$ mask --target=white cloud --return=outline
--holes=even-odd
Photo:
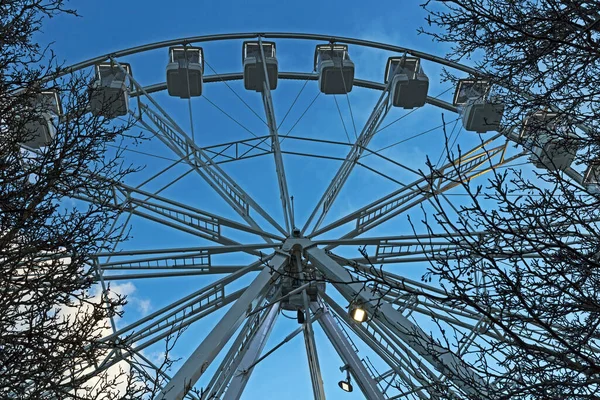
[[[137,299],[136,297],[135,301],[136,300],[134,304],[135,305],[137,310],[143,315],[141,316],[146,316],[149,312],[151,309],[151,303],[149,299]]]
[[[94,388],[91,394],[89,394],[92,398],[97,397],[97,391],[101,390],[102,384],[105,380],[115,380],[115,384],[111,391],[118,394],[118,397],[126,392],[131,368],[130,364],[125,361],[121,361],[92,378],[82,385],[82,388]],[[109,296],[127,296],[127,300],[142,316],[147,315],[151,307],[150,300],[139,298],[134,296],[137,290],[135,286],[132,282],[124,282],[126,283],[111,284],[109,290]],[[91,304],[84,304],[74,307],[64,308],[60,310],[61,314],[65,317],[74,318],[85,314],[91,312],[92,308]],[[110,322],[107,318],[98,322],[98,326],[101,331],[101,336],[107,336],[113,333]],[[99,284],[92,289],[93,296],[90,302],[95,303],[102,301],[102,290]],[[86,389],[76,391],[78,395],[84,396]],[[89,367],[83,373],[89,373],[93,371],[95,367]],[[106,351],[100,358],[107,356],[110,352]],[[115,321],[119,326],[119,320]]]
[[[120,296],[127,296],[127,303],[132,306],[134,310],[140,313],[142,317],[147,315],[151,309],[151,303],[150,299],[142,298],[135,295],[137,289],[132,282],[124,282],[126,283],[114,284],[110,284],[110,292]]]
[[[142,354],[157,366],[160,366],[165,360],[167,355],[165,351],[142,351]]]
[[[131,282],[124,282],[126,283],[118,284],[111,284],[110,287],[110,291],[118,295],[124,296],[128,296],[132,294],[136,291],[136,289],[135,285]]]

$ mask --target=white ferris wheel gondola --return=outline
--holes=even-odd
[[[242,56],[244,75],[244,85],[247,90],[253,90],[259,92],[263,92],[264,72],[263,62],[265,63],[268,77],[269,89],[273,90],[277,88],[278,76],[278,62],[276,56],[276,46],[274,42],[264,41],[247,41],[243,43]],[[264,60],[261,58],[264,53]]]
[[[459,80],[456,89],[453,101],[453,105],[457,106],[461,115],[463,127],[468,131],[474,131],[478,133],[483,133],[491,131],[498,131],[504,110],[504,105],[492,96],[490,96],[491,89],[491,85],[488,80],[482,79],[469,78]]]
[[[167,87],[169,95],[182,98],[197,97],[202,95],[204,60],[203,50],[201,47],[181,46],[174,46],[169,48],[169,62],[166,69],[166,77]]]
[[[528,116],[523,123],[519,138],[524,147],[528,148],[532,153],[529,159],[534,166],[552,171],[563,171],[570,167],[575,158],[577,150],[577,137],[572,131],[570,127],[566,125],[566,121],[561,120],[558,113],[545,110],[539,110]]]
[[[111,119],[127,115],[129,111],[129,76],[131,76],[131,68],[129,64],[125,63],[116,64],[112,62],[107,63],[102,63],[95,66],[96,79],[91,87],[90,109],[92,114]]]
[[[348,45],[333,44],[328,44],[318,45],[315,50],[315,69],[319,75],[319,87],[321,92],[325,94],[346,94],[352,91],[353,84],[354,80],[355,68],[354,64],[350,58],[348,52]]]
[[[424,106],[427,100],[427,96],[429,85],[429,80],[421,65],[421,60],[416,57],[405,56],[403,57],[389,57],[385,72],[385,82],[391,86],[390,90],[393,106],[408,109]]]
[[[48,90],[40,93],[34,100],[31,109],[32,115],[32,119],[26,122],[24,126],[26,139],[22,144],[28,148],[36,150],[49,145],[56,136],[57,129],[57,125],[62,114],[62,108],[60,99],[57,91],[53,90]]]

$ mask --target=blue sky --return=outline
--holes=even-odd
[[[71,2],[82,17],[61,16],[46,22],[39,40],[52,45],[59,61],[69,64],[137,45],[181,37],[240,32],[302,32],[351,37],[383,42],[441,55],[448,50],[416,32],[425,23],[420,1],[393,1],[363,2],[353,1],[286,2],[282,1],[176,2],[106,0],[101,2]],[[312,395],[303,341],[299,336],[257,366],[242,399],[310,399]],[[296,218],[303,223],[339,166],[339,161],[310,159],[286,155],[284,159],[290,191],[296,200]],[[129,322],[211,282],[212,278],[148,280],[130,283],[130,300],[122,324]],[[272,155],[226,165],[225,170],[274,217],[282,222]],[[250,134],[213,107],[203,98],[194,98],[191,102],[196,143],[201,146],[249,138]],[[395,189],[399,186],[358,167],[354,172],[330,213],[326,224]],[[131,239],[119,248],[140,249],[199,246],[209,243],[134,216],[131,222]],[[347,141],[333,98],[321,96],[294,129],[293,135]],[[165,196],[238,221],[239,217],[193,173],[163,192]],[[369,148],[376,150],[441,124],[441,111],[428,105],[376,135]],[[437,162],[443,149],[443,132],[437,129],[423,136],[386,150],[383,154],[415,168],[424,168],[427,155]],[[265,126],[222,84],[206,85],[204,95],[232,115],[248,129],[260,136],[268,133]],[[341,392],[336,383],[345,376],[338,370],[342,363],[317,326],[316,337],[327,396],[331,399],[362,399],[357,389],[352,395]],[[315,42],[278,41],[278,56],[281,71],[311,72]],[[124,59],[132,64],[133,74],[142,85],[164,82],[167,51],[162,49]],[[240,71],[241,41],[203,44],[206,60],[217,73]],[[388,53],[350,46],[350,56],[356,62],[356,78],[382,81]],[[356,126],[359,132],[380,93],[356,87],[349,97]],[[175,357],[184,357],[194,349],[221,313],[216,313],[189,329],[174,352]],[[278,122],[282,119],[304,82],[282,82],[273,95]],[[185,130],[191,131],[187,101],[168,97],[167,93],[158,93],[155,97]],[[171,163],[164,159],[129,153],[130,161],[146,168],[128,182],[135,185]],[[317,84],[310,82],[280,129],[280,134],[287,133],[318,92]],[[453,92],[447,83],[440,83],[441,67],[429,63],[423,65],[430,78],[429,94],[449,100]],[[289,141],[284,148],[345,157],[348,148],[340,146],[322,147]],[[410,234],[412,229],[403,215],[376,229],[372,236]],[[371,157],[364,162],[406,183],[416,179],[415,175]],[[295,321],[280,317],[266,349],[270,348],[298,326]],[[262,116],[262,106],[259,94],[244,91],[242,82],[232,82],[230,86]],[[167,158],[174,157],[168,149],[155,139],[134,149]],[[400,265],[392,267],[394,272],[418,279],[425,271],[425,265]],[[154,191],[186,171],[185,167],[179,166],[144,189]],[[345,97],[338,97],[350,139],[354,136],[352,120]],[[460,132],[458,143],[468,148],[479,141],[478,134]],[[384,125],[404,115],[407,111],[393,109]],[[445,113],[450,133],[457,115]],[[224,263],[252,262],[244,257],[225,259]],[[340,252],[350,257],[359,257],[355,247]],[[408,213],[418,221],[423,213],[418,209]],[[148,349],[149,356],[158,356],[160,349]],[[249,243],[261,242],[254,237]]]

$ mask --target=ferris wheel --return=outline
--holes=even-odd
[[[442,398],[480,393],[485,381],[470,364],[469,349],[475,341],[498,340],[500,333],[488,328],[488,322],[470,308],[455,309],[434,299],[443,289],[406,273],[405,265],[425,264],[449,248],[451,234],[418,232],[400,226],[398,219],[428,203],[432,196],[451,194],[461,183],[530,156],[535,168],[559,169],[590,192],[598,192],[598,174],[592,167],[582,174],[571,168],[575,153],[545,137],[535,137],[535,126],[551,119],[548,111],[533,114],[519,130],[501,129],[503,106],[488,81],[473,69],[425,52],[371,41],[314,34],[280,33],[213,35],[174,39],[114,52],[72,66],[68,71],[92,70],[96,77],[89,112],[111,119],[134,117],[137,126],[152,135],[153,150],[170,161],[164,168],[151,169],[142,183],[112,182],[112,202],[129,224],[145,223],[144,230],[159,225],[162,233],[172,230],[201,240],[201,246],[133,248],[126,242],[111,252],[96,255],[100,282],[147,280],[161,281],[173,300],[162,308],[113,330],[103,341],[112,349],[96,367],[98,373],[125,360],[142,373],[159,369],[142,351],[160,343],[176,330],[201,325],[205,334],[173,374],[161,371],[162,389],[158,399],[207,398],[240,399],[256,365],[297,335],[303,335],[314,399],[325,399],[325,389],[315,339],[315,328],[323,331],[342,361],[339,391],[361,391],[367,399],[410,398],[419,399]],[[410,114],[413,121],[399,138],[416,136],[406,130],[425,126],[420,109],[439,110],[454,116],[453,123],[465,132],[472,147],[441,160],[429,171],[370,147],[378,133]],[[285,120],[300,96],[288,89],[280,109],[275,95],[293,83],[302,91],[311,84],[321,99],[337,106],[347,101],[349,113],[365,113],[363,126],[355,126],[355,139],[350,139],[350,121],[341,119],[348,141],[319,122],[319,137],[283,133],[278,115],[289,107]],[[208,146],[195,134],[191,101],[205,97],[213,85],[235,95],[233,100],[256,116],[261,135],[248,128],[235,140],[212,138]],[[176,198],[185,188],[162,193],[168,187],[176,188],[181,176],[172,175],[173,168],[182,166],[205,182],[202,188],[230,212],[226,216],[203,206],[202,199]],[[27,147],[41,148],[56,135],[52,122],[60,115],[60,101],[56,93],[46,91],[40,100],[44,111],[31,129],[40,132]],[[290,173],[290,157],[302,160],[299,166],[318,158],[336,160],[324,189],[310,183],[314,176]],[[387,182],[378,192],[366,185],[362,205],[349,211],[335,208],[347,196],[359,196],[361,190],[351,178],[359,171]],[[299,325],[282,341],[268,350],[267,341],[280,315],[292,316]],[[363,79],[359,73],[365,50],[383,55],[379,80]],[[432,95],[435,80],[430,72],[442,66],[464,77],[453,87]],[[158,54],[166,61],[155,69],[167,79],[157,84],[137,75],[148,54]],[[220,45],[219,57],[238,46],[237,53],[228,55],[236,72],[217,72],[211,56]],[[252,176],[237,180],[227,168],[258,158],[265,164],[248,172]],[[183,293],[173,282],[201,276],[210,282],[203,287]],[[279,57],[286,47],[305,60],[306,69],[296,72],[285,65],[293,57]],[[456,347],[437,340],[435,328],[451,327],[456,334]],[[363,160],[367,156],[404,171],[401,180],[384,168],[369,167]],[[244,265],[223,264],[218,257],[239,254],[249,261]],[[296,184],[317,201],[309,206],[299,204],[302,195],[290,189]],[[236,122],[224,107],[209,100],[224,120]],[[329,145],[345,154],[332,156],[318,150]],[[374,100],[371,104],[357,108],[356,96]],[[447,393],[436,392],[434,383],[446,383]],[[311,102],[297,120],[309,120]],[[248,99],[261,103],[264,111],[256,112]],[[149,189],[149,184],[164,179],[161,189]],[[219,311],[219,318],[209,326],[204,322]],[[435,318],[437,326],[422,326],[423,321]],[[185,108],[189,106],[191,126],[187,127]],[[270,198],[268,208],[257,197]],[[190,391],[193,387],[202,388],[199,396]],[[357,246],[365,249],[364,254],[355,254]],[[296,212],[306,206],[307,213]]]

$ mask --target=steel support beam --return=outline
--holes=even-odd
[[[179,202],[121,183],[114,182],[113,186],[115,190],[114,201],[122,206],[125,204],[140,207],[149,210],[160,209],[164,209],[173,213],[179,213],[184,214],[183,219],[191,221],[190,225],[205,229],[208,229],[208,233],[212,233],[215,229],[211,228],[213,224],[217,224],[241,231],[278,240],[283,240],[283,236],[266,232],[257,227],[251,227]]]
[[[312,326],[312,321],[309,315],[307,315],[305,323],[303,325],[303,335],[307,356],[313,391],[313,393],[315,400],[325,400],[325,395],[322,376],[314,336],[314,332]],[[309,309],[305,309],[306,314],[309,314]],[[306,296],[305,291],[303,296]]]
[[[140,114],[138,122],[151,132],[188,164],[252,227],[260,230],[262,229],[250,215],[250,207],[255,211],[286,237],[286,231],[264,210],[220,167],[190,138],[144,89],[118,62],[115,58],[111,56],[111,60],[121,68],[137,91],[143,94],[158,111],[154,110],[147,105],[138,100]],[[143,119],[141,115],[146,115],[148,119]],[[134,112],[130,111],[133,116],[137,117]]]
[[[275,114],[269,81],[265,55],[261,37],[259,35],[258,39],[261,61],[263,69],[263,89],[261,93],[271,139],[271,147],[274,155],[276,172],[278,179],[280,195],[287,233],[290,233],[293,226],[293,217],[291,213],[291,207],[287,206],[290,199],[280,144]]]
[[[146,272],[135,274],[117,274],[103,275],[103,279],[106,281],[127,280],[161,278],[188,276],[210,275],[221,274],[231,274],[246,267],[240,267],[232,266],[230,267],[218,267],[196,268],[180,269],[175,271],[150,273]],[[256,271],[261,270],[257,266]]]
[[[282,241],[283,237],[262,231],[259,227],[250,227],[236,222],[172,200],[119,182],[111,182],[112,188],[110,195],[111,201],[108,205],[118,210],[126,210],[135,215],[160,223],[167,226],[199,236],[208,240],[226,245],[238,245],[240,244],[228,238],[221,233],[221,227],[224,226],[244,232],[255,234],[269,240],[274,239]],[[92,203],[96,200],[81,194],[73,197]],[[252,251],[253,255],[259,253]]]
[[[94,369],[90,372],[85,374],[85,379],[89,379],[99,374],[123,360],[127,361],[131,357],[135,355],[141,355],[142,350],[172,335],[213,312],[227,305],[236,300],[241,296],[243,289],[242,289],[223,298],[218,299],[206,305],[201,305],[194,309],[193,315],[185,315],[177,317],[165,321],[161,324],[154,324],[135,335],[135,340],[130,338],[120,341],[119,338],[113,338],[114,344],[107,344],[107,348],[111,350],[107,356],[98,364],[93,366],[85,365],[81,365],[81,373],[83,373],[89,368]],[[147,339],[143,342],[139,344],[137,340]]]
[[[185,362],[165,388],[155,399],[160,400],[181,400],[197,381],[241,324],[250,311],[255,307],[259,298],[264,295],[271,285],[272,279],[277,276],[276,272],[280,270],[288,261],[288,254],[276,253],[251,284],[227,312],[203,341]]]
[[[266,313],[261,325],[254,335],[251,341],[249,342],[246,350],[235,370],[228,386],[222,398],[224,400],[239,400],[254,369],[248,369],[260,356],[265,346],[279,314],[279,303],[271,307]]]
[[[259,358],[254,361],[247,367],[245,371],[248,371],[252,369],[259,363],[287,343],[292,339],[303,331],[303,326],[300,326],[288,335],[280,342],[276,345],[270,349],[263,355]],[[314,323],[321,315],[321,311],[316,312],[318,313],[312,315],[311,321]]]
[[[417,365],[418,368],[414,368],[407,356],[392,342],[385,337],[379,335],[367,324],[357,324],[348,316],[347,312],[332,299],[323,292],[322,297],[326,303],[337,315],[337,317],[344,321],[352,331],[396,373],[411,390],[415,390],[416,395],[423,400],[429,400],[428,392],[433,398],[437,398],[428,387],[428,377],[424,375],[429,371],[427,368],[421,368],[421,365]],[[417,391],[417,387],[413,379],[417,381],[423,388]],[[432,372],[428,374],[431,379],[436,378]],[[407,373],[411,374],[410,377]]]
[[[271,313],[273,310],[273,306],[268,309],[259,310],[255,309],[242,328],[208,384],[203,391],[203,398],[208,399],[221,399],[224,391],[226,391],[242,360],[251,347],[251,344],[258,333],[266,327],[265,323],[268,316],[276,318],[279,304],[275,308],[275,313]],[[270,298],[276,297],[277,291]]]
[[[389,82],[385,88],[366,123],[359,136],[347,155],[343,163],[319,201],[302,229],[303,234],[304,234],[317,214],[321,205],[323,208],[314,226],[313,231],[317,230],[320,225],[323,221],[340,191],[347,180],[352,170],[375,134],[391,108],[391,104],[389,96]]]
[[[382,300],[380,295],[356,280],[350,273],[327,255],[325,251],[314,246],[305,250],[309,259],[325,276],[329,281],[334,282],[334,286],[349,302],[358,301],[362,303],[368,313],[376,320],[382,323],[413,350],[455,384],[469,395],[485,397],[488,390],[484,380],[466,363],[458,357],[449,349],[443,347],[421,329],[396,310],[393,305]]]
[[[225,246],[209,246],[197,247],[175,248],[158,248],[138,250],[130,249],[132,250],[122,250],[94,253],[93,257],[112,257],[135,256],[144,256],[160,254],[191,253],[187,255],[210,256],[216,254],[222,254],[236,252],[246,252],[250,250],[259,250],[280,247],[282,244],[240,244]],[[68,252],[63,255],[60,257],[68,256]]]
[[[308,237],[312,238],[352,221],[355,221],[355,228],[342,237],[342,239],[352,238],[373,228],[409,209],[433,196],[444,192],[485,173],[490,171],[494,168],[512,161],[517,157],[505,159],[504,155],[508,142],[490,149],[485,149],[486,145],[502,136],[498,134],[470,151],[427,175],[385,196],[358,210],[343,217],[320,229],[313,232]],[[328,249],[335,247],[330,245]],[[495,157],[499,160],[494,162]]]
[[[469,236],[469,234],[457,234],[453,235],[449,234],[433,234],[412,235],[377,237],[364,237],[348,239],[334,239],[314,240],[313,243],[320,245],[351,246],[369,246],[388,247],[392,246],[397,248],[403,246],[427,245],[430,243],[437,245],[449,245],[453,244],[451,241],[453,237],[458,237]]]
[[[209,269],[212,265],[210,254],[206,251],[199,251],[201,252],[187,253],[177,255],[173,255],[128,259],[120,261],[112,261],[104,263],[98,263],[104,271],[115,270],[147,270],[166,269],[170,270],[195,268],[198,269]]]
[[[370,375],[350,343],[338,326],[328,310],[325,307],[323,314],[319,320],[319,324],[336,350],[338,354],[344,363],[349,366],[349,370],[367,400],[383,400],[384,396],[379,390],[375,381]],[[313,303],[311,306],[315,313],[319,308],[317,304]]]
[[[314,338],[314,332],[310,315],[311,305],[306,289],[302,289],[303,311],[305,314],[305,322],[302,324],[305,347],[307,355],[313,393],[315,400],[325,400],[325,394],[316,345]],[[292,246],[293,261],[298,272],[298,276],[301,282],[307,282],[305,274],[303,270],[301,247]]]
[[[171,331],[176,328],[186,326],[242,296],[240,290],[226,297],[226,286],[255,269],[263,261],[259,261],[208,285],[132,323],[101,339],[100,342],[124,344],[128,346],[142,346],[147,347],[147,343],[141,344],[142,340],[157,334]],[[156,338],[150,344],[154,343]]]
[[[143,373],[150,379],[155,382],[155,379],[161,380],[160,378],[171,380],[170,375],[168,374],[153,362],[141,353],[138,353],[131,357],[131,361],[136,357],[142,360],[136,363],[141,367],[140,369],[144,371]],[[200,400],[196,395],[192,393],[188,393],[186,397],[191,400]],[[145,370],[149,369],[153,371],[153,377]],[[162,389],[164,385],[158,385],[157,383],[156,389]]]

